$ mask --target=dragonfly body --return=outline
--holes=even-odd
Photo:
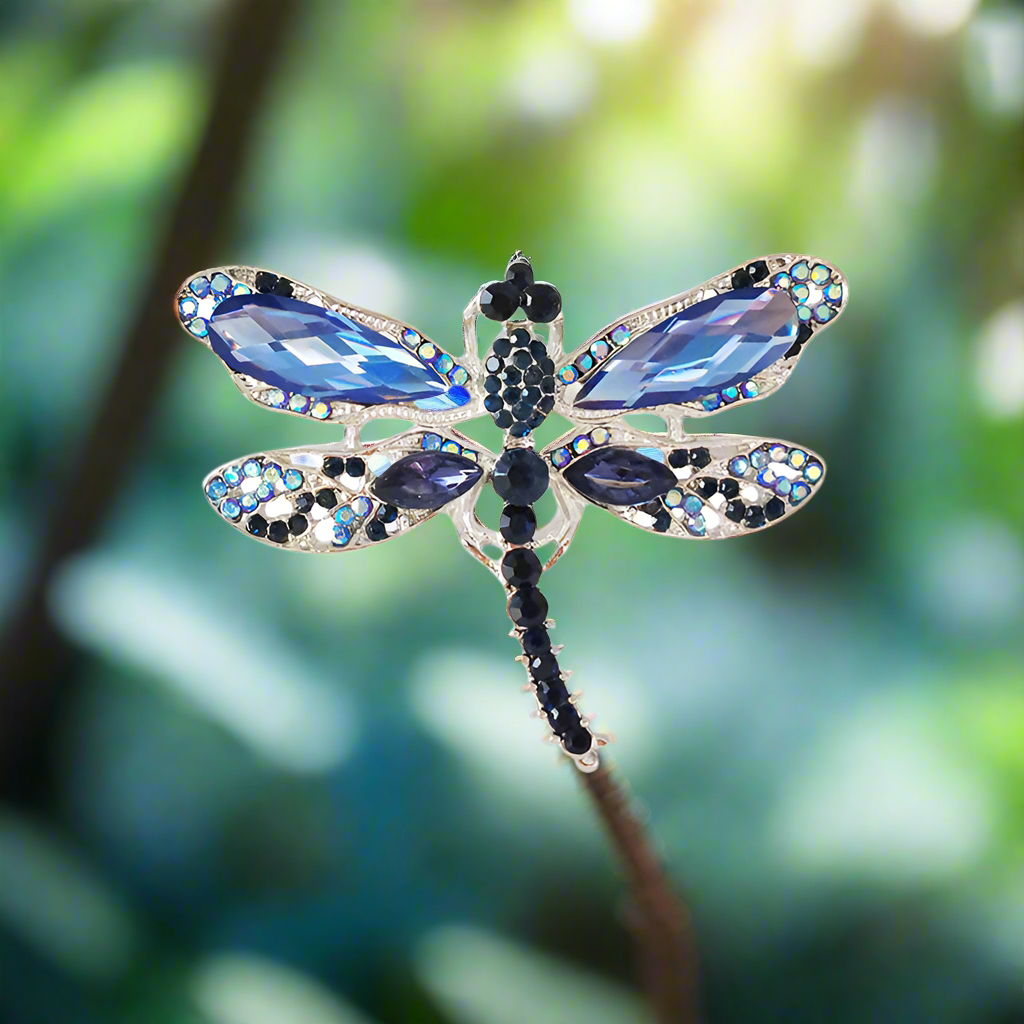
[[[451,517],[463,544],[506,588],[507,608],[538,707],[553,740],[584,771],[596,770],[602,737],[569,693],[552,639],[540,577],[566,550],[587,504],[596,504],[632,525],[667,536],[712,540],[756,532],[795,513],[814,493],[824,476],[824,461],[804,446],[753,436],[686,433],[684,418],[709,416],[726,407],[764,398],[784,383],[812,337],[843,312],[848,295],[846,281],[837,269],[817,258],[784,254],[752,261],[701,285],[612,322],[568,356],[564,354],[561,298],[555,286],[535,280],[530,261],[516,252],[503,279],[482,286],[463,314],[463,353],[452,355],[408,325],[335,299],[315,288],[249,267],[213,268],[187,280],[175,299],[180,324],[218,355],[245,396],[271,409],[344,427],[343,438],[333,443],[258,453],[221,466],[204,480],[205,495],[223,518],[261,542],[302,551],[337,554],[391,540],[441,511]],[[505,432],[506,444],[497,456],[460,433],[457,424],[487,414]],[[380,416],[411,420],[411,428],[383,441],[361,443],[362,426]],[[552,411],[572,420],[573,429],[541,451],[535,451],[533,434]],[[490,484],[505,503],[497,531],[482,523],[475,510],[481,489]],[[666,425],[660,434],[639,430],[624,418],[635,410],[656,413]],[[481,316],[502,325],[484,356],[479,355],[477,324]],[[557,505],[552,520],[539,525],[534,505],[550,489]],[[552,548],[545,565],[536,550]]]

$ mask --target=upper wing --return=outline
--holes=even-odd
[[[252,267],[218,267],[193,275],[182,285],[175,299],[176,314],[183,328],[210,348],[222,360],[239,389],[250,399],[271,408],[316,419],[358,425],[381,413],[377,410],[384,405],[389,416],[445,425],[481,414],[483,397],[473,393],[472,384],[479,371],[478,353],[467,351],[459,361],[405,323],[350,305],[312,287]]]
[[[705,416],[729,405],[765,397],[783,384],[792,371],[806,343],[841,314],[849,295],[846,280],[836,267],[817,257],[785,254],[764,257],[721,274],[700,286],[634,312],[610,324],[559,364],[555,410],[572,419],[592,421],[639,410],[691,416]]]
[[[569,432],[541,453],[553,470],[552,482],[558,491],[600,506],[642,529],[674,536],[715,539],[744,535],[793,515],[814,494],[825,472],[823,459],[809,449],[782,441],[742,435],[694,435],[681,442],[637,430],[619,421],[592,429],[589,433]]]
[[[493,465],[494,455],[452,430],[445,434],[417,428],[386,440],[354,448],[331,444],[258,453],[219,467],[204,480],[204,492],[215,509],[238,529],[265,542],[301,551],[326,552],[349,550],[396,536],[431,518],[438,510],[470,517],[480,489]]]

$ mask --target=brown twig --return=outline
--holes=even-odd
[[[676,894],[641,822],[629,805],[627,794],[605,763],[595,772],[579,776],[591,797],[624,871],[632,903],[631,920],[639,955],[642,981],[649,1002],[659,1024],[696,1024],[699,1020],[696,942],[688,909]]]
[[[66,445],[67,464],[58,467],[64,493],[75,495],[75,515],[67,516],[61,508],[48,527],[26,576],[22,603],[4,633],[0,654],[4,670],[0,684],[0,794],[18,797],[37,787],[45,749],[57,715],[56,707],[71,674],[74,655],[49,618],[47,603],[50,586],[61,563],[94,544],[117,497],[110,489],[125,479],[144,438],[171,371],[179,340],[170,312],[173,294],[186,274],[212,264],[232,224],[236,195],[245,171],[258,120],[283,48],[305,5],[305,0],[234,0],[226,7],[218,45],[211,55],[214,71],[209,112],[194,158],[181,183],[132,323],[126,332],[114,368],[92,422],[83,431],[79,442]]]

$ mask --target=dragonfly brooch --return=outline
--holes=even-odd
[[[190,276],[174,299],[180,325],[217,355],[244,396],[268,408],[344,427],[341,441],[251,454],[220,467],[204,480],[205,495],[222,518],[263,543],[302,552],[351,552],[402,535],[441,511],[451,516],[463,546],[496,576],[506,589],[507,608],[548,737],[585,772],[598,768],[598,748],[608,740],[578,708],[579,693],[570,693],[549,633],[548,604],[539,586],[541,575],[565,552],[589,502],[644,530],[680,538],[715,539],[748,535],[789,517],[809,500],[825,476],[824,461],[808,448],[777,439],[727,434],[688,434],[684,421],[769,396],[785,382],[812,338],[840,315],[848,299],[848,283],[837,267],[813,256],[785,254],[767,256],[736,267],[688,291],[626,314],[565,357],[561,295],[553,285],[535,280],[531,261],[516,251],[502,279],[483,285],[463,312],[463,349],[457,358],[404,322],[348,304],[306,284],[251,267],[218,267]],[[459,432],[455,425],[487,413],[504,432],[504,449],[496,455]],[[410,420],[411,429],[377,442],[360,442],[362,427],[381,417]],[[538,453],[532,435],[552,411],[571,421],[572,429]],[[497,531],[484,524],[476,512],[477,499],[488,482],[505,504]],[[480,317],[501,324],[495,339],[481,358],[477,334]],[[626,417],[639,411],[660,416],[666,429],[653,433],[633,426]],[[550,489],[557,511],[539,526],[534,504]],[[547,545],[553,551],[543,564],[536,551]]]

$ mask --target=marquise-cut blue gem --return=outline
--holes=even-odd
[[[400,343],[361,324],[340,313],[288,297],[271,294],[229,296],[218,305],[208,326],[212,349],[231,370],[251,376],[268,385],[329,401],[336,400],[366,405],[413,401],[443,396],[450,390],[443,377]]]
[[[373,494],[382,501],[406,509],[436,510],[471,489],[481,477],[483,471],[478,464],[462,456],[439,451],[411,454],[395,462],[377,478],[372,487]]]
[[[739,288],[696,303],[635,337],[603,363],[581,389],[573,403],[576,408],[609,410],[636,409],[694,400],[736,386],[783,357],[795,341],[799,326],[796,308],[788,294],[781,288]]]
[[[664,464],[641,454],[634,449],[609,447],[594,449],[573,462],[563,473],[564,478],[584,497],[602,504],[617,506],[627,506],[645,503],[666,493],[676,485],[677,481],[674,473]]]

